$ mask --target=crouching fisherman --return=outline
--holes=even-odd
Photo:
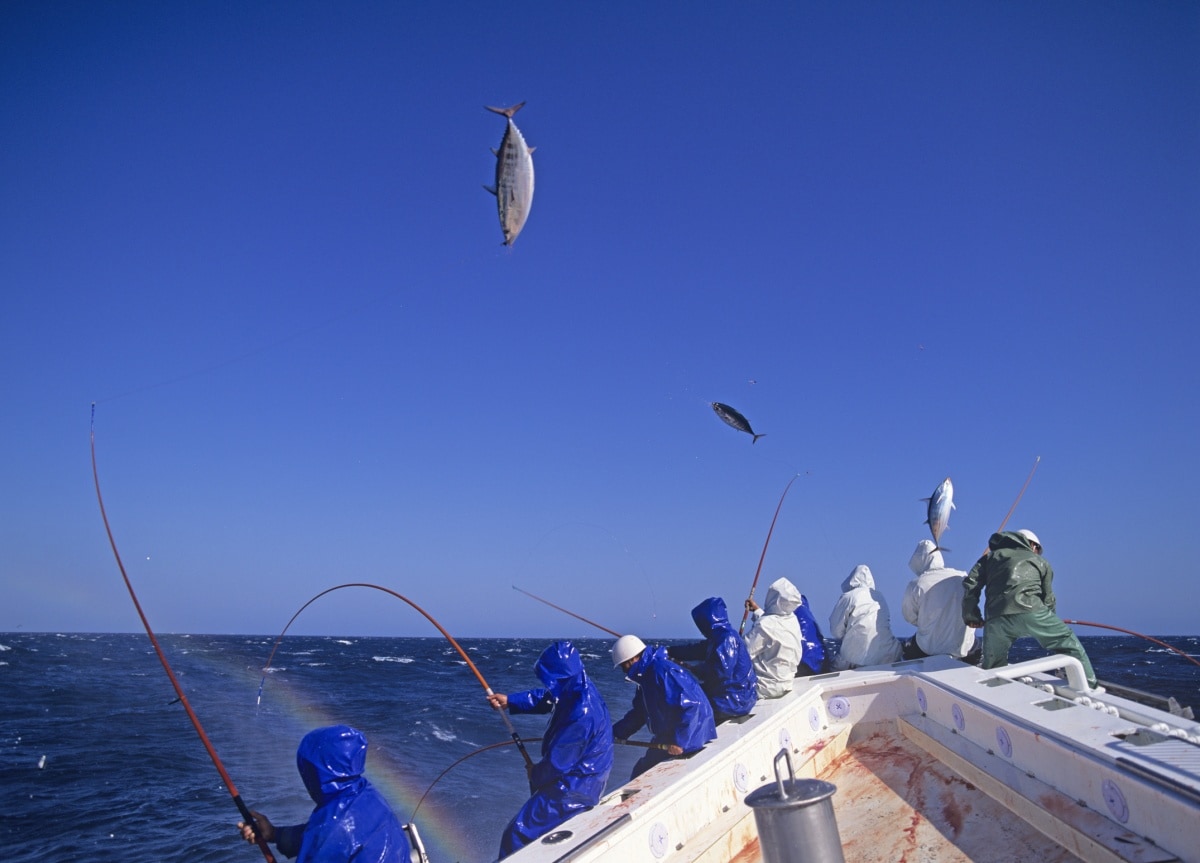
[[[791,692],[798,667],[803,656],[802,635],[798,619],[794,612],[801,604],[801,593],[787,578],[781,577],[770,585],[766,593],[765,607],[761,609],[751,597],[745,600],[746,609],[750,613],[751,625],[745,636],[745,644],[753,660],[757,681],[757,693],[760,698],[779,698]]]
[[[729,621],[725,601],[720,597],[709,597],[696,606],[691,613],[695,625],[704,637],[703,641],[669,647],[667,653],[671,660],[682,663],[699,678],[701,686],[710,699],[716,724],[751,713],[758,697],[756,672],[750,655],[742,638]]]
[[[297,750],[297,767],[308,793],[316,805],[306,824],[277,828],[260,812],[252,812],[260,835],[266,841],[274,844],[281,854],[305,863],[410,863],[410,847],[405,831],[385,800],[363,775],[368,741],[360,731],[344,724],[311,730],[302,740]],[[254,830],[246,823],[238,823],[243,838],[252,843],[256,842]]]
[[[613,737],[622,742],[647,724],[652,734],[652,743],[646,754],[634,765],[630,779],[635,778],[661,761],[693,754],[717,737],[712,707],[707,696],[694,676],[668,657],[664,647],[647,647],[636,635],[623,635],[612,646],[613,665],[622,669],[629,680],[637,685],[631,708],[612,728]]]
[[[579,813],[594,808],[602,794],[613,763],[613,742],[609,712],[599,691],[586,675],[579,653],[570,641],[554,642],[543,651],[533,670],[545,687],[510,694],[494,693],[487,698],[495,709],[507,709],[513,713],[553,713],[542,740],[542,759],[532,767],[529,778],[531,797],[511,820],[501,839],[500,858],[506,857]]]

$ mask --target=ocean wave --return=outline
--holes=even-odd
[[[457,735],[450,731],[444,730],[434,723],[430,723],[434,737],[443,742],[451,742],[457,740]]]
[[[353,645],[353,641],[342,639],[334,639],[334,643],[345,645]]]
[[[407,664],[415,661],[413,658],[405,656],[395,656],[377,655],[372,657],[373,660],[377,662],[397,662]]]
[[[12,649],[12,648],[6,645],[2,644],[0,644],[0,651],[7,651]]]

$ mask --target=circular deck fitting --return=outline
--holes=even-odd
[[[1006,729],[1002,726],[998,726],[996,730],[996,738],[999,749],[1005,758],[1011,759],[1013,751],[1011,739]]]
[[[843,696],[834,696],[828,703],[828,710],[831,715],[839,719],[845,719],[850,713],[850,703],[848,699]]]
[[[923,689],[923,688],[918,687],[917,692],[917,701],[922,714],[926,713],[928,708],[927,697]]]
[[[778,740],[780,747],[788,750],[792,750],[792,739],[789,731],[785,728],[779,730]]]
[[[564,841],[572,836],[573,832],[569,830],[559,830],[545,835],[541,840],[541,844],[555,844]]]
[[[1114,819],[1123,824],[1127,822],[1130,814],[1128,805],[1119,786],[1110,779],[1105,779],[1102,784],[1102,792],[1108,808]]]
[[[965,728],[965,718],[962,709],[958,704],[954,704],[952,708],[952,716],[954,724],[958,731],[962,732]]]
[[[741,793],[745,793],[749,785],[749,773],[747,767],[743,764],[739,762],[734,764],[733,773],[733,778],[736,789]]]
[[[652,854],[656,858],[662,858],[667,853],[669,841],[669,835],[666,826],[661,822],[657,822],[650,828],[649,837],[649,848]]]
[[[820,712],[816,706],[810,707],[809,716],[809,720],[810,728],[814,731],[818,731],[821,726],[821,717]]]

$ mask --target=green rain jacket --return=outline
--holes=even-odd
[[[1053,571],[1048,561],[1034,551],[1026,538],[1018,533],[1005,531],[993,534],[989,540],[989,552],[978,560],[963,582],[964,594],[962,605],[963,621],[969,625],[985,623],[979,612],[980,593],[986,588],[986,618],[1034,611],[1043,606],[1055,612],[1056,601],[1052,589]]]

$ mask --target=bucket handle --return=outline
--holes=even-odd
[[[773,762],[779,798],[781,800],[789,799],[780,771],[780,760],[785,758],[787,763],[788,777],[789,782],[794,786],[795,782],[794,772],[789,750],[785,747],[780,749],[779,753],[775,757]]]

